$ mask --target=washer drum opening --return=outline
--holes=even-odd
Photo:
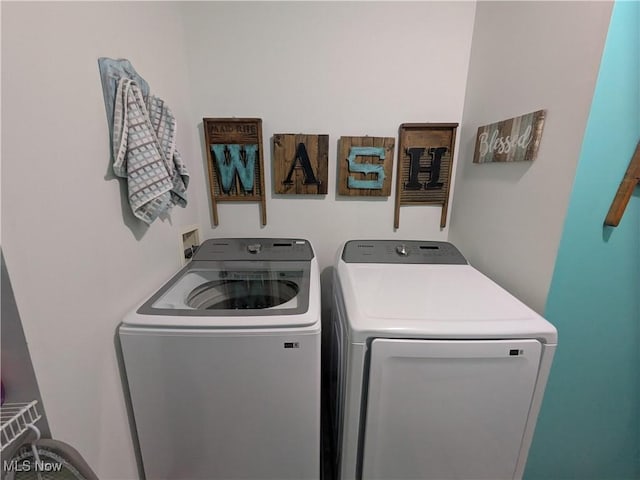
[[[197,310],[244,309],[261,309],[273,307],[284,304],[296,296],[299,292],[299,287],[295,282],[284,280],[217,280],[204,283],[191,291],[187,298],[187,305]]]

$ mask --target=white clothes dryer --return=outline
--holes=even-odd
[[[130,397],[144,472],[147,479],[208,479],[318,479],[320,475],[320,286],[318,264],[309,241],[297,239],[217,239],[204,242],[189,263],[148,300],[125,317],[119,333]]]
[[[335,270],[331,370],[332,421],[338,479],[502,480],[521,479],[557,342],[557,332],[554,326],[471,266],[452,244],[441,242],[399,241],[347,241],[339,256]]]

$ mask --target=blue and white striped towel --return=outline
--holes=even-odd
[[[186,168],[175,145],[176,129],[176,121],[169,109],[162,100],[149,94],[146,104],[141,90],[135,81],[124,77],[119,80],[115,100],[113,124],[113,143],[114,161],[113,168],[115,175],[128,179],[128,197],[134,215],[148,224],[152,223],[157,217],[177,204],[184,207],[187,203],[186,194],[189,178]]]

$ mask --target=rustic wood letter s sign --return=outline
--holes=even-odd
[[[221,118],[222,119],[204,118],[205,141],[208,161],[209,179],[213,218],[214,226],[219,224],[217,208],[217,202],[246,201],[261,202],[261,224],[266,226],[266,209],[264,187],[261,119]]]
[[[338,194],[350,196],[390,196],[395,139],[390,137],[341,137],[339,142],[338,155]]]
[[[481,127],[478,130],[473,163],[499,162],[532,161],[537,155],[542,133],[546,111],[541,110]]]

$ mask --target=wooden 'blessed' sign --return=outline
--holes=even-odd
[[[397,175],[396,202],[394,220],[394,228],[399,228],[400,205],[422,205],[431,204],[442,205],[440,227],[445,228],[452,167],[457,123],[408,123],[400,125]]]
[[[266,226],[266,211],[263,169],[262,134],[261,119],[253,118],[204,118],[205,143],[208,159],[208,166],[213,218],[214,226],[219,224],[217,208],[217,203],[232,201],[252,201],[261,203],[261,224]]]
[[[546,111],[540,110],[521,116],[512,118],[478,128],[473,163],[533,161],[537,155],[542,133]]]

